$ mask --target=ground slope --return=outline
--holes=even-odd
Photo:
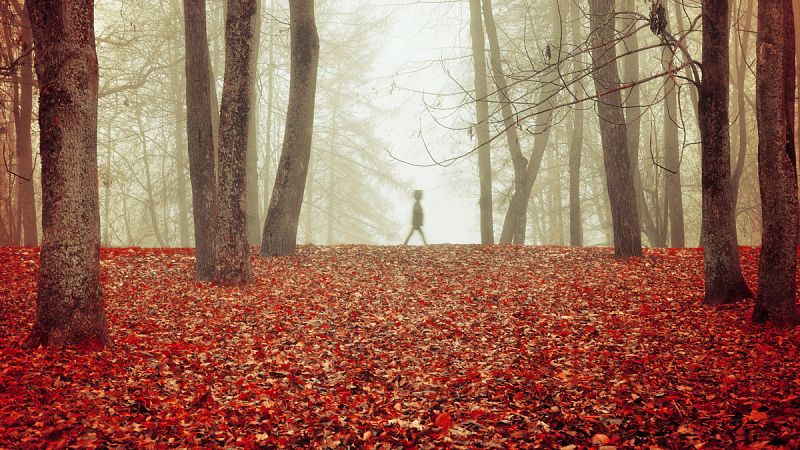
[[[781,332],[748,324],[752,301],[721,308],[702,307],[702,253],[697,250],[647,250],[643,258],[615,262],[610,249],[494,246],[368,247],[302,247],[297,256],[271,259],[253,258],[256,283],[243,288],[220,287],[192,281],[193,255],[189,250],[110,249],[102,252],[103,288],[114,347],[98,354],[40,350],[27,353],[18,347],[32,323],[38,255],[34,249],[0,249],[0,447],[132,445],[159,446],[424,448],[441,447],[490,448],[636,446],[732,448],[738,446],[797,448],[800,425],[800,330]],[[757,249],[742,249],[745,276],[753,289],[757,270]]]

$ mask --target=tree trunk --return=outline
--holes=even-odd
[[[480,231],[482,244],[494,244],[493,229],[492,184],[489,117],[487,74],[487,68],[485,52],[485,40],[483,28],[481,5],[481,0],[470,0],[470,27],[473,57],[476,116],[476,136],[478,152],[478,159],[480,190]]]
[[[758,7],[757,62],[757,112],[759,136],[758,160],[759,164],[759,183],[761,191],[763,231],[759,273],[759,288],[757,301],[753,314],[753,321],[757,323],[770,322],[777,326],[790,327],[798,324],[796,297],[796,282],[798,227],[798,208],[796,162],[794,143],[795,48],[792,6],[791,0],[761,0]]]
[[[740,36],[740,50],[736,59],[737,63],[737,77],[736,81],[738,125],[738,155],[734,167],[732,179],[732,201],[735,213],[738,203],[738,198],[741,179],[745,165],[748,136],[746,102],[746,75],[748,71],[747,58],[748,53],[754,0],[747,0],[744,27],[742,31],[737,34]]]
[[[257,9],[256,0],[230,0],[228,5],[225,32],[225,71],[220,116],[220,139],[218,149],[218,172],[216,228],[216,264],[214,281],[221,284],[243,284],[252,281],[249,246],[247,239],[246,206],[246,182],[248,119],[250,107],[251,65],[254,22]]]
[[[619,90],[614,89],[619,86],[619,78],[617,69],[614,30],[614,15],[613,0],[589,0],[592,35],[591,53],[595,70],[593,77],[596,91],[601,97],[597,106],[600,120],[601,136],[612,219],[615,253],[615,257],[624,258],[641,255],[641,239],[627,141],[626,123],[621,106],[621,95]]]
[[[76,0],[69,3],[53,0],[28,0],[27,4],[36,51],[35,63],[40,89],[39,105],[40,151],[42,165],[43,231],[35,324],[25,344],[27,348],[76,346],[87,348],[103,347],[109,341],[100,285],[100,228],[97,160],[97,117],[98,67],[94,35],[94,5],[92,0]]]
[[[185,43],[186,53],[186,81],[187,137],[194,223],[194,231],[196,254],[196,276],[198,280],[207,281],[213,279],[215,263],[215,241],[214,218],[216,199],[216,186],[215,163],[210,93],[211,88],[209,52],[207,42],[205,0],[184,0]]]
[[[16,134],[17,178],[18,188],[17,192],[19,205],[21,212],[23,239],[22,243],[26,246],[36,246],[38,242],[38,233],[34,187],[34,171],[32,153],[31,130],[33,89],[33,59],[31,53],[19,60],[20,70],[20,107],[15,126]],[[27,11],[23,11],[22,17],[21,52],[25,52],[33,46]]]
[[[639,220],[645,234],[648,238],[650,245],[654,245],[657,241],[655,224],[648,207],[643,187],[639,162],[640,158],[641,120],[642,111],[640,86],[636,85],[627,90],[627,96],[624,103],[627,126],[626,130],[627,134],[628,151],[630,159],[633,178],[635,196]],[[634,15],[631,20],[627,20],[622,31],[627,35],[623,40],[623,46],[628,55],[623,58],[623,82],[631,82],[640,80],[640,73],[638,33],[633,32],[640,24]],[[636,12],[635,0],[624,0],[623,11],[628,12]]]
[[[148,214],[157,244],[161,247],[166,247],[166,243],[161,234],[158,222],[157,214],[155,208],[155,201],[153,193],[152,179],[151,179],[149,155],[147,149],[147,140],[143,124],[141,118],[142,114],[138,111],[136,115],[139,129],[139,135],[142,147],[142,162],[144,166],[145,182],[145,192],[147,199],[146,205]]]
[[[664,202],[667,210],[670,233],[670,247],[685,248],[684,214],[682,199],[682,190],[680,170],[681,166],[681,160],[678,131],[679,111],[677,101],[678,86],[674,75],[668,75],[665,80],[664,121],[664,139],[665,193]],[[673,57],[672,48],[664,47],[662,51],[662,62],[665,72],[673,67]]]
[[[583,246],[583,222],[580,199],[580,178],[581,160],[583,145],[584,111],[578,106],[572,110],[572,131],[568,132],[569,160],[569,185],[570,245],[575,246]],[[578,19],[579,13],[575,4],[571,4],[570,9],[572,40],[574,45],[578,45],[582,40],[580,23]],[[574,68],[578,69],[583,59],[574,61]]]
[[[178,66],[176,65],[170,69],[171,85],[174,93],[173,104],[173,112],[175,119],[174,137],[175,145],[175,166],[178,214],[178,226],[180,246],[184,248],[189,247],[189,213],[186,198],[186,178],[185,174],[187,151],[185,128],[182,124],[187,120],[181,93],[185,91],[185,82]],[[181,15],[178,0],[172,0],[171,4],[174,20],[179,23]],[[175,52],[182,52],[178,42],[172,40]]]
[[[264,228],[261,249],[261,256],[287,255],[293,253],[296,245],[298,224],[309,164],[313,129],[317,71],[319,52],[319,39],[314,18],[314,0],[290,0],[291,58],[290,91],[283,145],[272,196]]]
[[[265,146],[264,163],[262,172],[263,192],[263,210],[258,223],[265,223],[270,200],[271,174],[271,166],[273,150],[273,108],[275,61],[274,53],[275,49],[275,22],[274,18],[270,20],[269,35],[269,41],[267,77],[267,96],[266,100],[267,110],[265,125]],[[270,12],[274,11],[274,0],[270,4]]]
[[[490,59],[492,71],[497,89],[498,102],[500,103],[503,123],[514,171],[514,192],[507,211],[500,239],[500,244],[512,244],[514,236],[515,224],[519,222],[519,216],[525,217],[527,199],[523,198],[523,194],[527,191],[526,186],[526,169],[528,162],[521,152],[516,122],[513,116],[507,83],[502,67],[502,62],[491,0],[483,0],[483,14],[490,51]]]
[[[752,296],[743,279],[740,267],[733,206],[731,194],[729,123],[728,103],[729,95],[729,0],[703,0],[703,42],[702,46],[703,78],[699,92],[699,117],[702,146],[702,187],[703,233],[705,277],[706,288],[704,302],[708,304],[724,304]]]
[[[583,225],[580,200],[580,179],[581,157],[583,141],[584,114],[581,109],[575,108],[572,112],[572,131],[568,133],[569,147],[569,185],[570,227],[570,245],[575,246],[583,246]]]
[[[542,82],[535,119],[533,148],[530,157],[524,166],[524,172],[521,182],[517,183],[516,168],[518,162],[514,159],[515,175],[515,189],[504,222],[501,237],[501,243],[512,243],[521,245],[525,243],[527,212],[532,189],[540,170],[543,157],[549,141],[552,113],[552,109],[557,103],[556,97],[561,87],[558,81],[558,72],[555,66],[560,64],[561,52],[561,31],[562,19],[559,14],[558,3],[551,0],[551,16],[553,25],[552,40],[555,46],[554,54],[547,62],[550,67]],[[504,118],[508,129],[508,121],[514,122],[505,80],[502,69],[498,63],[495,73],[495,80],[500,72],[506,93],[504,97],[508,104],[508,114],[504,113]],[[499,50],[496,28],[492,16],[490,29],[487,17],[487,28],[492,46],[496,47],[499,60]],[[526,160],[521,158],[519,164]]]
[[[256,4],[256,10],[253,27],[253,44],[252,57],[250,63],[250,84],[249,89],[250,97],[249,102],[250,106],[247,129],[247,166],[246,170],[247,200],[247,218],[246,216],[248,243],[256,246],[260,244],[259,196],[258,169],[258,148],[259,112],[258,108],[259,98],[257,86],[258,70],[258,58],[260,46],[261,23],[260,0]]]

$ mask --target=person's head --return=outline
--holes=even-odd
[[[421,190],[415,190],[413,196],[415,200],[421,200],[423,193],[423,191]]]

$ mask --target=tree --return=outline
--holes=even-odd
[[[757,112],[759,139],[758,153],[759,181],[761,192],[763,226],[757,302],[753,314],[753,321],[759,323],[768,321],[778,326],[791,327],[798,323],[796,300],[796,282],[798,227],[798,208],[796,162],[794,143],[795,49],[792,0],[762,0],[758,2],[757,65]]]
[[[22,213],[23,246],[34,246],[38,244],[36,208],[34,193],[34,186],[31,133],[33,88],[33,65],[32,56],[29,51],[32,46],[32,37],[29,25],[28,12],[20,6],[17,11],[23,20],[22,31],[20,38],[22,57],[19,61],[20,73],[20,108],[15,113],[16,145],[18,168],[18,176],[16,177],[18,185],[18,203]],[[11,2],[14,7],[18,6],[17,1]]]
[[[216,186],[215,163],[210,94],[211,90],[209,52],[207,42],[205,0],[184,0],[185,43],[186,55],[187,146],[188,146],[196,254],[196,276],[198,280],[207,281],[213,279],[215,267],[215,240],[214,217],[216,198]]]
[[[583,223],[580,199],[580,179],[581,159],[583,146],[584,112],[578,105],[572,112],[571,132],[568,132],[569,152],[568,160],[569,168],[569,199],[570,229],[570,246],[583,246]],[[581,41],[581,28],[578,18],[578,7],[574,4],[570,5],[572,41],[577,46]],[[582,58],[576,57],[573,70],[579,69]]]
[[[104,346],[109,341],[100,285],[100,229],[97,154],[98,67],[94,31],[94,0],[77,0],[70,2],[51,0],[28,0],[27,4],[36,51],[35,66],[40,88],[39,106],[40,150],[42,169],[43,231],[35,324],[25,347]]]
[[[247,163],[248,120],[250,107],[250,78],[253,74],[251,65],[254,25],[257,9],[256,0],[229,0],[228,4],[225,31],[225,69],[220,116],[220,128],[218,158],[217,206],[215,227],[216,235],[216,263],[214,281],[224,284],[241,284],[252,281],[249,247],[247,237],[246,167]]]
[[[491,158],[489,122],[488,92],[487,79],[487,68],[485,50],[485,41],[480,0],[470,0],[470,27],[473,57],[476,117],[475,135],[477,140],[480,189],[480,231],[482,244],[493,244],[492,187]]]
[[[289,102],[285,127],[284,140],[272,195],[264,227],[261,248],[261,256],[273,256],[292,254],[296,245],[298,224],[309,166],[313,128],[318,60],[319,56],[319,39],[314,17],[314,0],[290,0],[291,64]]]
[[[681,163],[678,132],[679,111],[678,106],[678,82],[675,74],[671,74],[665,77],[664,112],[663,121],[664,129],[664,164],[667,172],[665,176],[665,193],[664,202],[667,209],[670,233],[670,246],[678,248],[685,247],[684,212],[682,197],[681,172]],[[662,50],[662,64],[665,72],[669,71],[674,69],[674,50],[666,45]]]
[[[259,1],[255,4],[257,9],[254,17],[252,45],[252,56],[250,60],[249,108],[247,130],[247,166],[246,170],[247,198],[247,229],[248,241],[251,246],[260,244],[259,195],[259,185],[257,165],[258,157],[258,143],[259,121],[257,78],[258,80],[258,60],[260,48],[261,20]]]
[[[750,292],[742,276],[739,260],[733,201],[731,194],[729,122],[728,104],[729,92],[729,0],[704,0],[702,6],[702,47],[703,77],[699,87],[699,119],[702,148],[701,164],[702,168],[702,242],[705,248],[704,261],[706,288],[704,302],[708,304],[723,304],[750,297]]]
[[[591,54],[595,71],[593,75],[596,91],[599,98],[597,107],[600,121],[601,136],[609,197],[611,206],[615,256],[619,258],[623,258],[641,255],[641,239],[633,183],[633,178],[627,144],[626,123],[621,106],[621,94],[617,88],[620,83],[617,69],[614,30],[614,5],[612,0],[589,0],[590,24],[592,32]]]

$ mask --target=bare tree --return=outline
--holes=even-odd
[[[475,133],[477,141],[480,188],[480,231],[482,244],[494,244],[493,225],[491,156],[490,142],[487,70],[482,14],[480,0],[470,0],[470,27],[473,57],[476,117]]]
[[[217,206],[215,227],[216,235],[215,249],[216,253],[214,281],[223,284],[240,284],[252,281],[249,246],[247,241],[246,180],[248,124],[250,105],[250,78],[253,74],[251,65],[254,24],[257,9],[256,0],[229,0],[228,4],[225,31],[225,69],[220,116],[220,137],[218,149],[218,167]]]
[[[616,58],[614,31],[614,6],[612,0],[589,0],[592,48],[592,58],[595,71],[593,75],[596,93],[600,98],[597,105],[600,124],[601,135],[609,197],[611,206],[615,253],[616,257],[623,258],[641,255],[641,239],[627,141],[626,122],[623,114]]]
[[[100,228],[97,162],[97,136],[98,68],[94,31],[94,5],[92,0],[77,0],[68,3],[55,0],[29,0],[27,4],[36,52],[35,65],[40,87],[39,120],[41,133],[40,150],[42,163],[43,231],[35,324],[25,347],[104,346],[109,341],[100,285]]]
[[[265,222],[260,253],[264,256],[273,256],[292,254],[296,245],[298,224],[309,166],[313,128],[318,60],[319,56],[319,39],[315,22],[313,0],[290,0],[291,66],[289,103],[284,134],[284,141],[269,208]]]
[[[702,203],[704,260],[706,288],[704,301],[708,304],[724,304],[752,296],[742,277],[738,251],[734,212],[731,194],[729,120],[728,106],[729,90],[729,0],[704,0],[702,16],[703,38],[702,50],[703,78],[699,88],[699,119],[702,142]]]
[[[763,219],[762,246],[759,270],[759,286],[757,302],[753,314],[753,321],[759,323],[768,321],[778,326],[790,327],[798,324],[796,297],[796,279],[798,232],[798,204],[796,158],[793,138],[795,97],[795,48],[792,0],[762,0],[758,2],[757,67],[757,112],[759,136],[758,157]]]
[[[260,245],[259,196],[259,185],[257,165],[258,157],[258,145],[259,121],[257,80],[258,76],[258,60],[260,51],[261,17],[260,1],[257,1],[253,27],[253,47],[250,65],[249,108],[247,130],[247,167],[246,171],[247,197],[247,228],[248,242],[252,245]]]

